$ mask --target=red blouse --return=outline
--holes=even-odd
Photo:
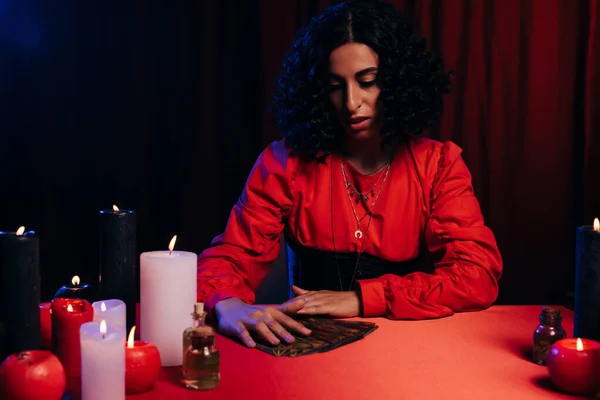
[[[388,176],[373,212],[372,220],[367,230],[369,215],[361,220],[362,240],[355,237],[357,222],[349,199],[341,164],[336,156],[327,157],[326,163],[304,162],[289,155],[282,141],[274,142],[261,153],[250,175],[243,193],[233,208],[226,228],[199,257],[197,278],[198,300],[204,302],[210,313],[216,303],[226,298],[237,297],[248,303],[255,303],[254,293],[279,253],[281,232],[305,247],[332,252],[359,252],[363,238],[363,252],[394,262],[411,260],[419,256],[422,242],[426,244],[430,253],[441,254],[433,273],[415,272],[402,276],[387,273],[375,279],[358,280],[364,317],[383,316],[392,319],[422,319],[448,316],[455,312],[481,310],[496,301],[502,269],[502,261],[493,233],[485,226],[478,202],[473,192],[470,173],[461,156],[461,149],[451,141],[443,143],[427,139],[418,139],[399,149],[390,167]],[[361,190],[371,187],[380,175],[362,176],[345,162],[348,179]],[[354,203],[359,219],[366,212],[364,206]]]

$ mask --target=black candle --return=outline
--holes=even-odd
[[[71,284],[67,284],[63,286],[58,290],[54,296],[54,298],[62,298],[85,299],[91,303],[95,301],[97,296],[95,291],[92,286],[86,283],[81,282],[80,277],[76,275],[71,279]]]
[[[40,318],[39,314],[40,294],[39,239],[34,231],[24,232],[24,226],[15,232],[0,232],[0,361],[5,359],[9,355],[20,351],[40,349]]]
[[[586,338],[600,341],[600,224],[596,218],[593,226],[585,226],[577,228],[576,237],[576,264],[575,299],[574,337]]]
[[[99,237],[100,281],[100,292],[103,299],[118,299],[125,302],[126,308],[127,332],[135,325],[136,307],[138,300],[138,293],[136,239],[136,215],[134,211],[128,210],[119,210],[115,205],[112,210],[106,210],[100,211],[99,218],[100,233]]]

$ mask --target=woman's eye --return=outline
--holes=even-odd
[[[369,81],[361,81],[359,82],[360,86],[365,87],[370,87],[376,84],[376,79]]]

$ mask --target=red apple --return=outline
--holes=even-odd
[[[66,383],[66,378],[64,369],[58,358],[49,351],[45,350],[30,350],[13,354],[6,358],[0,366],[0,398],[7,400],[60,400],[64,394]]]

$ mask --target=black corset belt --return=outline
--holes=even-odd
[[[423,271],[423,257],[401,262],[393,262],[365,253],[360,256],[358,266],[356,266],[357,253],[337,253],[305,247],[292,240],[286,239],[288,250],[288,269],[291,283],[307,290],[348,290],[350,286],[356,287],[356,280],[377,278],[385,274],[393,274],[401,276],[417,271]],[[340,276],[342,286],[340,288]]]

